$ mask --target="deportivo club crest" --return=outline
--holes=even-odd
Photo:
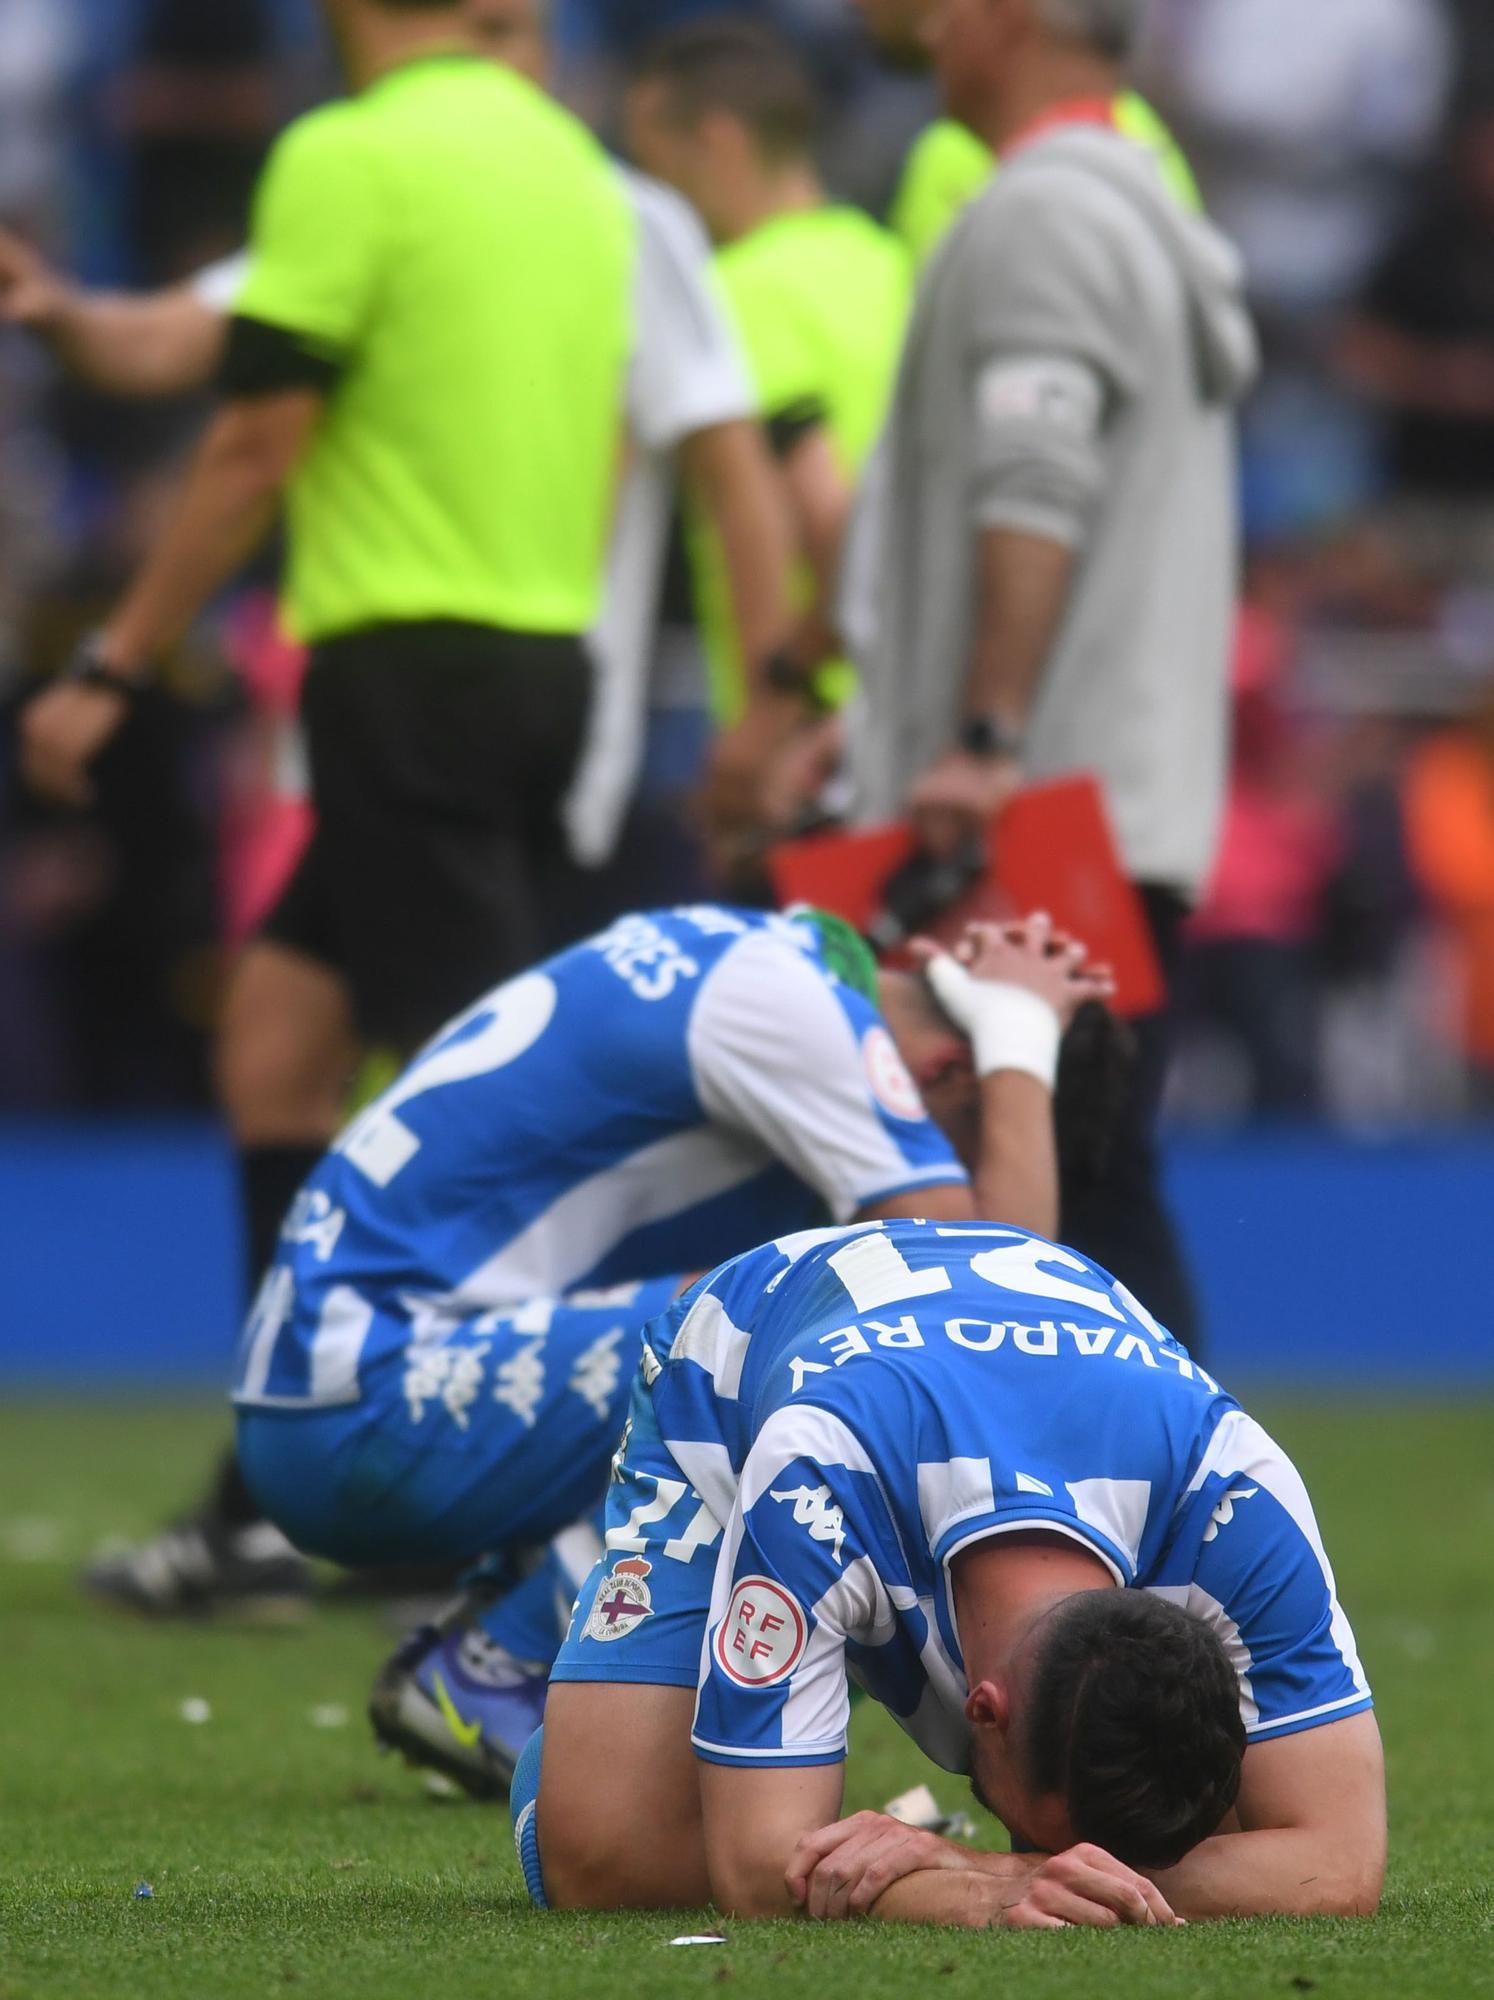
[[[622,1638],[653,1614],[651,1595],[646,1580],[653,1565],[641,1557],[630,1557],[616,1563],[600,1585],[585,1627],[585,1637],[605,1643]]]

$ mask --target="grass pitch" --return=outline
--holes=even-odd
[[[1377,1694],[1390,1754],[1393,1865],[1383,1912],[1373,1923],[1246,1923],[1164,1932],[975,1935],[879,1927],[729,1924],[726,1945],[670,1949],[670,1938],[713,1924],[708,1917],[548,1918],[528,1908],[501,1809],[429,1802],[411,1773],[374,1755],[361,1711],[370,1676],[391,1644],[372,1610],[342,1608],[292,1633],[150,1627],[91,1608],[75,1594],[71,1572],[102,1536],[150,1528],[193,1487],[225,1427],[218,1409],[12,1404],[0,1423],[0,2000],[225,2000],[300,1992],[319,2000],[488,2000],[636,1994],[667,2000],[721,1986],[773,2000],[879,1999],[922,1991],[945,2000],[1069,2000],[1318,1994],[1324,2000],[1494,1993],[1494,1403],[1403,1407],[1264,1401],[1260,1412],[1306,1472]],[[964,1802],[882,1716],[858,1712],[849,1804],[875,1805],[923,1778],[948,1805]]]

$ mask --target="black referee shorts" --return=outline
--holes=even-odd
[[[341,971],[350,984],[360,1031],[367,1041],[408,1052],[495,983],[544,955],[551,941],[548,907],[564,864],[559,808],[580,755],[591,695],[591,665],[580,641],[452,623],[387,626],[322,643],[312,651],[302,702],[317,823],[311,843],[261,935]]]

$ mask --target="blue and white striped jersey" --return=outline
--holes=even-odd
[[[429,1336],[468,1317],[534,1299],[704,1269],[753,1244],[831,1216],[842,1221],[895,1192],[967,1179],[947,1140],[932,1123],[873,1003],[830,968],[820,931],[808,919],[707,906],[636,915],[496,989],[439,1035],[341,1136],[299,1194],[242,1343],[234,1398],[248,1404],[357,1402],[362,1378],[397,1316]]]
[[[794,1765],[837,1761],[846,1753],[847,1667],[935,1761],[951,1771],[967,1768],[966,1687],[949,1580],[950,1560],[974,1541],[1027,1528],[1057,1532],[1090,1548],[1122,1586],[1153,1589],[1213,1623],[1236,1666],[1250,1740],[1277,1737],[1369,1708],[1371,1699],[1302,1479],[1274,1442],[1113,1278],[1072,1253],[1014,1229],[902,1221],[807,1233],[744,1255],[700,1283],[646,1331],[643,1368],[660,1443],[723,1531],[701,1664],[694,1744],[707,1760]]]

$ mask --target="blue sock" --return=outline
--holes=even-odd
[[[538,1568],[506,1594],[478,1621],[484,1634],[516,1658],[551,1667],[564,1638],[576,1596],[602,1554],[601,1527],[605,1507],[599,1506],[594,1515],[562,1532],[551,1542]]]
[[[537,1834],[537,1798],[541,1771],[543,1732],[541,1727],[530,1739],[519,1757],[511,1784],[509,1798],[516,1848],[531,1901],[540,1909],[550,1908],[544,1890]]]
[[[481,1631],[519,1660],[536,1663],[546,1668],[552,1665],[561,1641],[554,1606],[555,1584],[551,1558],[548,1552],[540,1567],[497,1601],[478,1621]]]

